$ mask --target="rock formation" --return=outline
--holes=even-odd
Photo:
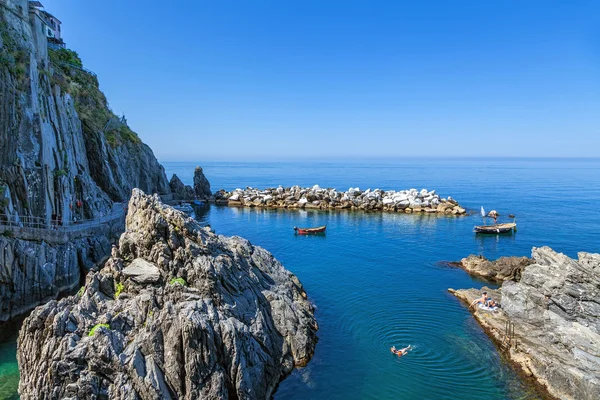
[[[124,118],[117,118],[110,109],[94,74],[84,69],[76,52],[65,49],[49,50],[44,25],[33,3],[25,0],[0,0],[0,233],[3,237],[1,244],[6,253],[0,257],[0,320],[13,316],[17,310],[26,310],[56,295],[60,289],[70,288],[79,282],[80,274],[94,263],[104,261],[109,255],[107,241],[113,236],[117,237],[123,227],[108,226],[109,235],[92,229],[86,233],[79,230],[76,238],[63,237],[57,242],[53,235],[44,233],[59,222],[67,226],[86,220],[97,220],[112,215],[114,202],[127,200],[132,188],[138,187],[149,192],[168,193],[170,189],[164,171],[151,151],[127,125]],[[21,236],[21,227],[40,229],[37,235]]]
[[[192,200],[196,198],[195,190],[190,186],[184,184],[176,174],[173,174],[169,184],[170,185],[170,189],[174,196],[174,200]]]
[[[527,257],[501,257],[494,261],[491,261],[482,256],[471,255],[466,258],[464,258],[458,263],[450,263],[450,265],[460,267],[464,269],[470,274],[485,278],[494,281],[502,281],[507,280],[520,281],[522,270],[527,266],[533,263],[533,260]]]
[[[70,240],[51,233],[43,240],[38,241],[9,238],[0,235],[0,323],[22,314],[47,301],[54,299],[61,293],[71,291],[81,285],[82,279],[90,269],[106,261],[109,255],[114,236],[119,234],[122,230],[120,226],[108,225],[96,228],[95,235]]]
[[[379,189],[362,191],[358,188],[351,188],[345,192],[330,188],[326,189],[316,185],[311,188],[302,188],[298,186],[283,188],[282,186],[260,190],[248,187],[244,190],[238,188],[232,192],[220,191],[215,194],[215,203],[233,206],[316,209],[344,209],[370,211],[378,211],[456,215],[466,215],[466,210],[450,197],[442,198],[434,191],[424,189],[420,191],[413,189],[401,191],[384,191]]]
[[[500,291],[502,310],[491,313],[475,308],[474,315],[490,336],[502,344],[512,360],[527,374],[535,378],[552,396],[562,399],[600,399],[600,254],[580,253],[577,261],[546,247],[532,249],[534,263],[525,267],[520,282],[505,280]],[[480,295],[480,291],[471,289],[452,291],[456,296],[469,303]],[[506,322],[514,323],[516,337],[506,337]]]
[[[197,166],[194,172],[194,190],[197,198],[202,199],[207,199],[213,195],[210,188],[210,183],[204,175],[203,171],[201,167]]]
[[[253,246],[243,238],[217,236],[184,214],[160,203],[159,199],[134,190],[127,217],[127,228],[112,256],[100,271],[89,273],[83,293],[38,307],[25,321],[18,340],[18,358],[21,376],[20,395],[23,400],[46,398],[179,399],[218,398],[262,399],[271,397],[279,381],[288,375],[295,366],[304,366],[314,353],[317,327],[312,307],[300,282],[264,249]]]

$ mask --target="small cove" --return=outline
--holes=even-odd
[[[492,344],[467,311],[446,289],[453,288],[480,287],[486,283],[470,278],[464,271],[445,266],[439,262],[457,260],[470,254],[482,254],[489,258],[507,255],[530,255],[531,247],[547,245],[574,257],[578,251],[600,252],[593,231],[600,223],[600,214],[593,212],[600,200],[600,160],[473,160],[446,159],[434,160],[410,159],[385,162],[253,163],[200,163],[214,190],[250,186],[261,188],[280,185],[322,186],[345,190],[349,187],[392,189],[424,188],[435,189],[443,196],[453,196],[464,206],[477,210],[480,206],[517,215],[519,230],[515,235],[480,237],[472,234],[472,226],[482,221],[477,215],[459,218],[397,214],[243,209],[211,206],[197,216],[200,221],[209,224],[220,234],[242,236],[272,252],[285,266],[299,277],[316,306],[320,340],[314,358],[307,367],[296,371],[280,385],[276,398],[366,398],[389,399],[403,398],[530,399],[537,397],[498,356]],[[15,359],[17,322],[0,328],[0,398],[16,398],[17,367]],[[189,185],[195,163],[164,163],[168,175],[175,173]],[[293,235],[292,226],[314,226],[327,224],[327,235],[311,237]],[[397,358],[388,352],[391,345],[404,346],[410,344],[416,348],[407,357]]]

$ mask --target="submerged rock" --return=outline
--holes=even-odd
[[[296,367],[306,365],[314,352],[317,328],[313,309],[300,282],[267,251],[239,237],[217,236],[180,212],[164,205],[158,199],[134,190],[129,206],[126,231],[103,269],[89,274],[83,293],[38,307],[25,321],[18,340],[18,358],[21,376],[19,391],[22,399],[58,398],[160,399],[233,398],[249,399],[270,398],[278,383]],[[141,274],[131,274],[132,269],[151,277],[158,270],[158,279],[133,279]]]
[[[492,313],[475,308],[474,315],[490,336],[502,344],[512,360],[527,374],[535,378],[552,396],[562,399],[600,399],[600,254],[580,253],[577,261],[546,247],[532,249],[534,263],[525,267],[519,282],[505,281],[500,289],[502,310]],[[479,290],[450,290],[458,297],[468,303],[480,295]],[[506,325],[509,321],[515,326],[515,337],[506,337]]]

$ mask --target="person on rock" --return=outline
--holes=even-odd
[[[488,303],[488,302],[492,299],[487,296],[487,292],[484,291],[481,296],[481,297],[476,299],[470,304],[469,309],[477,304],[487,305]]]
[[[390,351],[400,357],[407,354],[408,352],[408,351],[412,350],[412,349],[411,345],[401,349],[396,349],[395,345],[391,347]]]

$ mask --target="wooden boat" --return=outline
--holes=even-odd
[[[326,227],[327,226],[319,226],[321,227],[309,228],[300,228],[294,227],[294,231],[297,233],[302,235],[307,234],[314,234],[325,233]]]
[[[512,223],[504,223],[491,225],[475,226],[474,229],[476,233],[489,234],[494,234],[507,233],[512,231],[516,232],[516,228],[517,224],[514,222]]]

